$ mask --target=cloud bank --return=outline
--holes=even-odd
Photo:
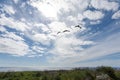
[[[119,42],[120,38],[118,37],[120,33],[114,34],[108,34],[106,39],[103,40],[104,37],[95,40],[96,36],[100,36],[103,32],[102,33],[102,29],[106,29],[107,25],[105,27],[105,19],[109,17],[111,17],[111,21],[115,19],[119,20],[120,16],[119,6],[119,2],[115,0],[110,1],[110,0],[62,0],[58,1],[54,0],[47,1],[49,0],[30,0],[24,1],[12,0],[11,2],[8,0],[8,3],[2,3],[0,0],[0,53],[8,54],[11,55],[16,56],[37,57],[44,57],[47,61],[49,63],[58,65],[57,63],[60,62],[59,65],[69,64],[72,64],[81,61],[92,59],[111,54],[118,52],[120,52],[119,49],[120,45]],[[81,29],[74,26],[79,25],[80,25]],[[70,32],[65,32],[63,31],[67,30]],[[18,6],[15,5],[20,5]],[[92,25],[97,25],[95,26]]]

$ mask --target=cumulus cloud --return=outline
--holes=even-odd
[[[80,66],[81,63],[80,64],[78,62],[82,62],[80,61],[85,62],[83,61],[94,59],[92,60],[112,54],[119,52],[120,52],[119,47],[120,47],[119,44],[120,46],[119,42],[120,38],[118,37],[120,34],[118,31],[117,33],[113,34],[111,34],[108,36],[103,40],[99,42],[95,42],[97,43],[95,45],[94,42],[90,41],[83,40],[83,41],[80,39],[83,39],[81,36],[81,38],[77,40],[76,39],[78,38],[71,36],[73,37],[69,36],[69,37],[67,36],[60,38],[59,37],[57,41],[56,39],[55,48],[54,50],[53,48],[54,54],[55,52],[54,56],[50,57],[48,57],[48,59],[49,63],[62,66],[69,65],[73,66],[74,63],[76,63],[75,66],[78,65]],[[86,45],[94,45],[88,48],[84,48],[81,46],[79,45],[83,45],[81,44]],[[96,35],[104,35],[104,32],[103,34],[99,33],[99,34]],[[89,43],[87,44],[83,44],[84,41],[86,41],[86,43]],[[82,64],[86,65],[90,63],[85,63],[87,64],[82,63]],[[89,37],[91,36],[87,35],[88,38],[91,38]],[[74,52],[77,50],[79,52]],[[108,35],[109,30],[107,33]],[[116,27],[118,26],[113,26]],[[83,37],[85,37],[84,35]],[[59,61],[59,65],[58,63]],[[102,65],[101,63],[100,65]]]
[[[9,54],[15,56],[24,56],[28,54],[30,50],[29,49],[28,43],[27,45],[25,42],[23,41],[25,41],[22,37],[18,35],[14,32],[9,32],[3,27],[5,26],[2,26],[0,27],[2,31],[3,32],[5,33],[1,34],[0,35],[0,53],[4,53]]]
[[[2,32],[6,32],[6,29],[2,26],[0,26],[0,31]]]
[[[117,43],[120,40],[116,37],[115,36],[116,40],[111,39],[105,40],[102,42],[98,44],[94,44],[95,42],[91,40],[89,40],[90,36],[87,34],[87,38],[85,39],[84,31],[87,33],[88,28],[84,26],[89,24],[83,20],[85,19],[89,19],[91,25],[92,24],[98,24],[102,21],[100,21],[105,15],[106,14],[102,12],[102,10],[113,11],[117,11],[119,6],[117,2],[111,2],[107,0],[55,0],[28,0],[27,3],[19,4],[22,6],[17,6],[17,8],[10,6],[4,6],[4,8],[3,8],[7,13],[11,14],[15,14],[15,16],[13,15],[9,17],[6,17],[5,14],[0,15],[0,31],[6,33],[0,35],[0,53],[7,53],[13,55],[23,56],[27,55],[29,57],[33,57],[44,56],[42,55],[48,52],[48,53],[53,56],[46,56],[45,54],[45,57],[49,57],[47,62],[54,62],[58,63],[58,62],[64,65],[64,63],[66,64],[73,63],[98,57],[113,53],[114,52],[119,51],[117,47],[119,47]],[[16,30],[19,32],[13,31],[5,31],[8,29],[3,26],[6,26]],[[114,18],[119,17],[119,11],[114,14],[112,18]],[[78,24],[82,24],[81,27],[83,28],[75,28],[76,24],[77,26]],[[93,11],[88,9],[88,7],[92,7],[96,9],[98,9]],[[15,34],[20,32],[25,35],[18,36],[20,35]],[[62,33],[65,30],[70,30],[70,32]],[[14,0],[18,5],[18,0]],[[31,44],[29,45],[26,43],[24,42],[27,42]],[[60,35],[56,33],[61,32]],[[85,47],[90,47],[91,48],[87,48]],[[19,9],[21,10],[16,10]],[[12,33],[15,32],[17,33]]]
[[[105,16],[104,15],[101,11],[94,11],[88,10],[86,11],[82,14],[86,17],[84,18],[87,18],[91,20],[96,20],[101,19]]]
[[[45,53],[46,48],[45,48],[38,46],[34,45],[36,46],[32,46],[32,50],[37,52],[40,53]]]
[[[50,30],[49,30],[48,26],[42,23],[35,23],[32,25],[36,26],[32,29],[36,30],[36,29],[38,30],[42,30],[44,32],[49,33]]]
[[[0,37],[0,53],[5,53],[18,56],[22,56],[26,55],[29,51],[29,46],[23,41],[18,41],[12,40],[14,39]]]
[[[53,0],[47,1],[45,0],[41,1],[37,0],[39,1],[33,1],[31,0],[30,2],[30,6],[31,5],[39,10],[45,17],[57,19],[57,15],[60,11],[60,9],[62,9],[66,11],[69,11],[69,8],[71,8],[71,5],[65,1],[63,0],[59,1]]]
[[[75,14],[77,18],[77,14],[84,11],[85,10],[86,10],[89,5],[89,2],[91,1],[87,0],[73,0],[75,1],[69,0],[70,1],[64,0],[57,1],[55,0],[49,0],[51,1],[44,0],[40,1],[40,0],[33,1],[31,0],[29,3],[30,5],[34,7],[42,13],[45,17],[54,19],[57,20],[55,19],[59,20],[59,16],[62,15],[66,14],[70,12],[71,12],[71,14],[75,16]]]
[[[33,35],[33,38],[31,38],[35,41],[39,42],[44,45],[49,45],[50,44],[50,40],[48,36],[44,34],[37,34]]]
[[[34,45],[32,47],[31,45],[31,50],[29,54],[27,54],[27,57],[40,57],[46,54],[47,52],[47,48],[41,47],[43,46]]]
[[[32,5],[37,8],[40,12],[43,12],[41,13],[47,17],[51,17],[56,18],[57,16],[57,11],[54,10],[56,9],[52,6],[46,3],[40,2],[36,1],[38,2],[33,2]]]
[[[72,35],[68,37],[69,36],[66,36],[58,37],[55,42],[54,47],[54,48],[51,52],[56,55],[66,57],[72,57],[79,54],[79,52],[80,52],[85,49],[81,47],[84,45],[90,45],[95,44],[91,41],[87,41],[79,39],[75,38],[77,37],[72,37],[75,35]]]
[[[10,18],[8,18],[3,15],[2,14],[2,18],[0,18],[0,24],[4,26],[11,27],[9,28],[15,29],[19,31],[24,31],[29,28],[25,23],[15,20],[14,19],[9,17]]]
[[[80,56],[82,55],[78,55],[74,57],[73,57],[70,59],[66,60],[66,61],[65,65],[67,63],[71,63],[72,64],[78,62],[92,59],[97,58],[108,55],[113,54],[119,52],[120,52],[120,48],[119,50],[120,45],[119,42],[120,38],[117,36],[120,35],[120,33],[116,33],[118,34],[114,34],[108,37],[103,41],[99,43],[94,46],[89,48],[82,52],[80,53],[84,55]]]
[[[118,10],[119,6],[119,3],[111,1],[105,0],[91,0],[91,3],[92,7],[97,8],[95,9],[99,9],[103,10],[101,9],[109,11],[111,10],[114,11]]]
[[[17,41],[21,41],[24,40],[24,39],[17,35],[11,32],[6,32],[6,34],[0,35],[3,37],[12,39]]]
[[[16,12],[12,6],[8,5],[4,5],[3,8],[3,10],[9,14],[15,14],[15,12]]]
[[[76,0],[72,1],[74,0],[69,0],[69,1],[71,4],[71,6],[74,6],[74,10],[72,11],[79,10],[81,12],[82,12],[87,9],[87,8],[89,5],[90,0]]]
[[[78,17],[78,21],[82,21],[85,17],[81,14],[79,13],[77,17]]]
[[[70,21],[77,22],[77,21],[76,17],[70,16],[69,16],[66,18]]]
[[[49,24],[48,23],[49,27],[53,33],[56,32],[57,34],[58,31],[62,31],[68,29],[67,25],[63,22],[60,22],[57,21],[53,22]]]
[[[120,10],[119,10],[112,15],[112,19],[120,19]]]

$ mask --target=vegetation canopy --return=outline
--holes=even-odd
[[[0,75],[0,80],[120,80],[120,71],[112,68],[110,67],[100,67],[96,68],[82,68],[84,69],[78,68],[70,70],[55,70],[51,71],[53,70],[49,71],[31,71],[15,72],[1,72]]]

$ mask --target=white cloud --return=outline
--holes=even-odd
[[[66,36],[64,36],[58,37],[56,41],[55,40],[54,49],[50,52],[52,53],[59,56],[66,57],[71,57],[75,56],[80,52],[85,49],[81,47],[83,46],[81,45],[91,45],[94,43],[91,41],[86,41],[79,39],[78,39],[74,37],[71,37],[75,35],[72,35],[68,37]]]
[[[25,43],[23,38],[22,37],[17,35],[13,32],[8,32],[7,30],[3,32],[5,33],[3,34],[1,34],[0,39],[0,53],[11,54],[9,55],[18,56],[23,56],[30,53],[28,52],[30,51],[29,48],[29,46]]]
[[[15,20],[14,19],[9,17],[10,18],[8,18],[3,15],[1,19],[0,17],[0,24],[2,25],[6,25],[8,27],[15,29],[19,31],[24,31],[29,28],[25,23]]]
[[[13,7],[8,5],[4,5],[3,9],[9,14],[15,14],[16,11],[15,11]]]
[[[44,32],[45,32],[49,33],[50,31],[47,25],[46,25],[42,23],[35,23],[32,25],[34,25],[36,29],[40,29]],[[34,28],[33,27],[33,29],[34,29]]]
[[[36,57],[40,57],[46,54],[47,52],[47,48],[43,47],[39,45],[32,45],[34,46],[29,46],[31,47],[29,52],[30,53],[25,56],[30,57],[34,57],[32,58]]]
[[[5,53],[17,56],[23,56],[27,54],[28,54],[29,50],[29,47],[25,42],[21,41],[16,41],[12,39],[8,38],[4,38],[0,37],[0,53]]]
[[[84,17],[82,14],[78,14],[77,16],[71,16],[73,15],[67,16],[66,21],[69,21],[68,25],[69,24],[71,24],[73,26],[74,25],[75,26],[77,24],[83,24],[82,19],[83,21]]]
[[[86,60],[92,59],[104,56],[112,54],[119,52],[120,52],[119,46],[120,48],[120,42],[119,44],[120,38],[117,36],[120,35],[120,33],[116,33],[118,34],[114,34],[108,37],[106,38],[108,39],[106,39],[100,43],[95,45],[95,46],[92,47],[85,50],[86,51],[81,52],[81,54],[85,54],[83,56],[79,55],[81,56],[77,55],[77,56],[70,59],[72,60],[71,63],[73,62],[73,63]]]
[[[93,21],[90,21],[90,24],[93,25],[100,24],[102,22],[99,20],[95,21],[97,20]]]
[[[32,46],[32,50],[33,50],[39,53],[44,53],[44,52],[46,48],[45,48],[38,46]]]
[[[84,18],[87,18],[91,20],[96,20],[101,19],[105,16],[104,15],[101,11],[94,11],[88,10],[86,11],[82,14],[86,17]]]
[[[98,43],[91,47],[86,49],[82,48],[84,49],[77,52],[76,53],[74,48],[80,47],[78,48],[81,49],[82,49],[81,46],[78,46],[83,44],[82,40],[80,43],[80,39],[76,41],[76,39],[72,38],[73,39],[67,38],[64,39],[64,37],[61,41],[61,39],[57,41],[56,42],[55,47],[53,51],[55,54],[53,55],[56,55],[52,57],[48,57],[48,59],[49,63],[62,66],[69,65],[70,65],[74,66],[73,64],[81,66],[78,63],[79,62],[82,61],[93,59],[108,55],[113,54],[119,52],[120,52],[120,48],[119,50],[120,44],[119,45],[120,38],[118,37],[120,34],[120,33],[115,34],[111,35],[108,37],[103,41],[99,43]],[[94,43],[90,41],[90,43],[86,41],[86,44],[83,45],[90,45]],[[84,64],[84,65],[88,65],[86,64],[88,63]],[[59,65],[58,63],[59,61]],[[76,63],[78,64],[76,64],[74,63]],[[101,63],[100,65],[102,65]]]
[[[12,0],[16,3],[18,3],[19,0]]]
[[[81,14],[79,12],[78,16],[77,16],[79,21],[82,21],[85,17]]]
[[[76,8],[71,4],[74,2],[70,1],[60,0],[61,1],[51,0],[47,1],[49,0],[45,0],[39,1],[41,0],[33,1],[31,0],[30,2],[30,6],[31,5],[36,8],[45,16],[49,18],[59,19],[58,18],[58,14],[62,13],[62,11],[67,12],[71,11],[69,10],[73,10]]]
[[[47,17],[51,17],[56,18],[57,16],[57,12],[55,8],[55,7],[52,6],[46,3],[41,2],[37,1],[38,2],[32,2],[32,6],[36,7],[39,11],[41,11],[43,14],[44,15]]]
[[[91,3],[92,7],[96,8],[97,9],[101,9],[109,11],[111,10],[114,11],[118,10],[119,6],[120,5],[116,2],[114,2],[106,0],[91,0]]]
[[[24,40],[24,39],[14,33],[10,32],[5,33],[7,34],[0,35],[3,37],[12,39],[17,41],[21,41]]]
[[[48,36],[45,34],[41,34],[40,33],[33,35],[33,39],[32,37],[33,40],[41,43],[41,44],[48,45],[50,44],[50,40]]]
[[[62,31],[68,29],[69,29],[65,23],[63,22],[55,21],[49,24],[48,25],[50,29],[53,33],[57,33],[58,31]]]
[[[31,1],[30,4],[34,7],[36,7],[39,11],[43,13],[43,15],[44,15],[49,18],[50,16],[50,18],[54,18],[57,19],[57,15],[59,12],[59,10],[63,8],[64,10],[68,10],[69,9],[68,5],[70,5],[63,0],[58,1],[54,0],[46,1],[48,0],[38,1],[40,0],[36,1]]]
[[[71,6],[73,6],[73,4],[76,9],[74,10],[79,10],[80,12],[84,12],[82,11],[86,10],[87,6],[88,7],[90,0],[73,0],[75,1],[71,0],[67,0],[71,3]]]
[[[2,32],[6,32],[6,29],[2,26],[0,26],[0,31]]]
[[[120,19],[120,10],[119,10],[113,14],[112,19]]]
[[[31,20],[30,14],[24,11],[25,10],[29,12],[30,7],[28,10],[27,8],[23,9],[23,7],[25,7],[26,3],[23,3],[20,8],[23,13],[27,13],[26,14],[18,13],[15,7],[9,6],[11,7],[9,10],[8,6],[4,8],[8,13],[13,14],[17,13],[18,17],[16,16],[13,17],[15,18],[8,17],[8,18],[3,15],[0,15],[1,16],[0,21],[0,25],[5,25],[10,28],[15,29],[22,32],[20,33],[25,35],[23,36],[26,37],[32,41],[34,42],[30,44],[38,43],[39,45],[42,44],[48,47],[50,44],[54,45],[54,49],[50,50],[50,53],[51,51],[53,55],[59,56],[61,57],[56,57],[60,60],[64,57],[65,60],[67,58],[65,57],[70,57],[77,56],[81,58],[80,60],[84,60],[88,59],[83,55],[89,55],[87,51],[90,51],[92,54],[94,58],[96,54],[92,53],[93,48],[90,48],[85,51],[84,52],[84,48],[82,46],[90,45],[94,44],[94,42],[87,40],[82,40],[81,38],[79,39],[75,37],[76,34],[86,30],[88,30],[86,26],[85,28],[84,26],[85,22],[82,22],[85,17],[94,22],[89,22],[92,24],[97,24],[101,21],[98,21],[103,18],[105,16],[101,11],[101,9],[108,10],[112,10],[114,11],[118,9],[118,3],[114,2],[110,2],[107,0],[92,0],[91,3],[92,7],[99,10],[94,11],[86,10],[89,5],[90,0],[48,0],[30,0],[30,2],[28,1],[29,4],[28,5],[30,4],[33,10],[30,13],[35,16],[33,17],[32,17],[34,21]],[[43,49],[39,46],[29,46],[25,43],[23,38],[19,36],[14,33],[9,33],[9,32],[5,34],[3,34],[1,39],[0,44],[5,46],[2,46],[0,51],[5,53],[5,47],[6,49],[6,53],[14,54],[19,55],[27,55],[30,57],[35,57],[39,54],[35,54],[34,50],[35,51],[38,53],[45,53],[45,49]],[[58,35],[56,34],[60,31],[64,31],[65,30],[70,30],[70,33],[62,33]],[[75,29],[75,25],[80,24],[80,23],[84,23],[82,26],[82,29],[76,28]],[[0,27],[0,30],[3,32],[7,30],[2,27]],[[48,21],[45,19],[43,19],[47,17],[48,20],[48,18],[53,18],[53,20]],[[28,47],[30,47],[32,48],[31,53],[26,53],[29,51]],[[38,14],[39,12],[43,14],[46,17],[41,16],[41,14]],[[21,20],[16,20],[20,15]],[[68,25],[70,24],[69,21],[74,23],[75,24]],[[18,1],[19,0],[15,0],[17,4]],[[4,41],[4,39],[7,43],[3,43]],[[57,19],[61,17],[63,18],[61,19]],[[102,46],[103,45],[105,43],[101,43]],[[40,15],[41,17],[37,17]],[[97,46],[95,47],[99,47],[101,46]],[[103,50],[101,48],[101,50],[99,52]],[[31,21],[27,20],[30,19]],[[80,57],[83,56],[83,58]],[[51,42],[52,40],[52,44]],[[24,49],[25,47],[25,51]]]
[[[75,22],[77,21],[76,17],[70,16],[69,17],[68,15],[67,20]]]

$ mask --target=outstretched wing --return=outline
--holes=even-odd
[[[82,27],[79,25],[74,26],[77,27],[81,29]]]
[[[58,34],[62,32],[60,32],[60,31],[56,33]]]
[[[62,32],[71,32],[69,30],[65,30]]]
[[[70,32],[70,30],[65,30],[61,32],[60,31],[56,33],[58,34],[68,32]]]

